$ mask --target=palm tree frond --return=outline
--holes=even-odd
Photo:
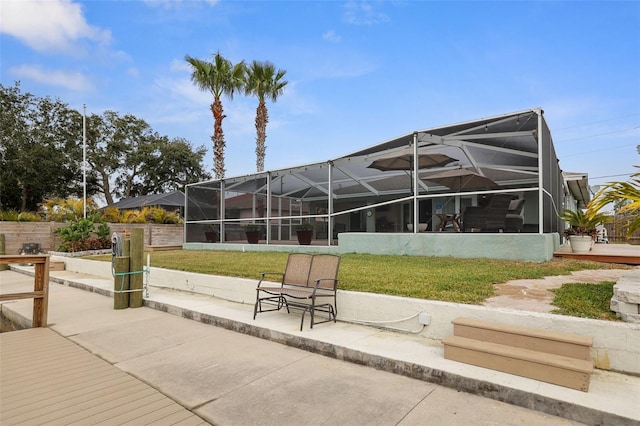
[[[597,192],[589,203],[587,210],[589,214],[594,214],[609,204],[615,204],[623,202],[617,213],[624,215],[625,226],[627,227],[627,236],[631,236],[632,233],[640,229],[640,171],[631,175],[630,181],[624,182],[611,182],[607,184]]]

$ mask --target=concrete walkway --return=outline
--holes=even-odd
[[[252,321],[252,306],[224,301],[207,296],[152,288],[143,308],[113,311],[113,300],[94,292],[109,294],[113,281],[93,276],[63,272],[52,272],[49,305],[49,327],[117,367],[152,386],[212,424],[223,425],[276,425],[301,424],[458,425],[601,424],[640,425],[640,378],[598,370],[593,375],[589,392],[583,392],[443,359],[442,347],[417,336],[346,323],[325,323],[299,333],[299,316],[276,313],[263,314]],[[32,278],[13,271],[2,271],[0,275],[0,290],[4,293],[23,291],[32,285]],[[31,317],[31,300],[3,303],[1,311],[17,320]]]

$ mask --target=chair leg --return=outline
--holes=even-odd
[[[301,320],[300,331],[304,330],[303,329],[304,318],[307,310],[307,308],[304,308],[302,313]],[[311,321],[311,328],[313,328],[313,318]],[[311,315],[313,315],[312,312]]]
[[[258,289],[257,294],[256,301],[254,307],[254,313],[253,318],[255,321],[256,317],[258,308],[259,301],[260,303],[259,296],[259,291]]]
[[[314,324],[315,305],[315,299],[313,299],[312,302],[310,310],[310,329],[312,329]]]
[[[337,297],[334,293],[334,303],[333,307],[334,315],[334,322],[338,321],[336,320],[338,310],[337,309]]]

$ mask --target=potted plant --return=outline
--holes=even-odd
[[[313,240],[314,225],[310,223],[303,223],[295,226],[295,228],[299,244],[302,245],[310,245],[312,238]]]
[[[596,226],[600,223],[605,222],[609,217],[601,213],[595,213],[579,209],[575,212],[566,208],[560,218],[564,220],[570,227],[563,231],[563,235],[569,239],[573,253],[587,253],[591,250],[592,244],[597,234]]]
[[[207,226],[204,233],[205,233],[206,242],[209,243],[218,243],[219,241],[219,233],[217,227],[213,225],[208,225],[210,226]]]
[[[258,244],[259,240],[260,240],[261,228],[259,224],[248,224],[244,226],[244,228],[245,232],[248,243],[253,244]]]

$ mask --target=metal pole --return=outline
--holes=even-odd
[[[271,243],[271,218],[270,220],[271,214],[271,172],[267,172],[266,176],[267,178],[267,191],[266,210],[267,208],[266,215],[266,243],[267,245]]]
[[[418,181],[419,178],[418,173],[418,133],[414,131],[413,138],[413,147],[414,151],[413,158],[413,180],[412,184],[413,200],[413,233],[418,233],[419,217],[419,207],[417,195]]]
[[[327,227],[328,245],[331,246],[333,242],[333,229],[334,225],[333,208],[333,162],[329,160],[328,165],[328,200],[327,211],[328,215],[327,220]]]
[[[545,143],[543,132],[543,124],[542,111],[538,109],[536,110],[538,117],[537,129],[538,147],[538,213],[538,219],[539,223],[538,230],[539,235],[544,233],[544,177],[546,162],[546,160],[543,156],[544,152],[543,147],[543,143]],[[549,170],[551,170],[551,165],[546,167]]]
[[[83,173],[83,218],[87,218],[86,209],[87,190],[86,185],[86,168],[87,170],[86,163],[86,104],[83,104],[83,161],[82,165]]]

